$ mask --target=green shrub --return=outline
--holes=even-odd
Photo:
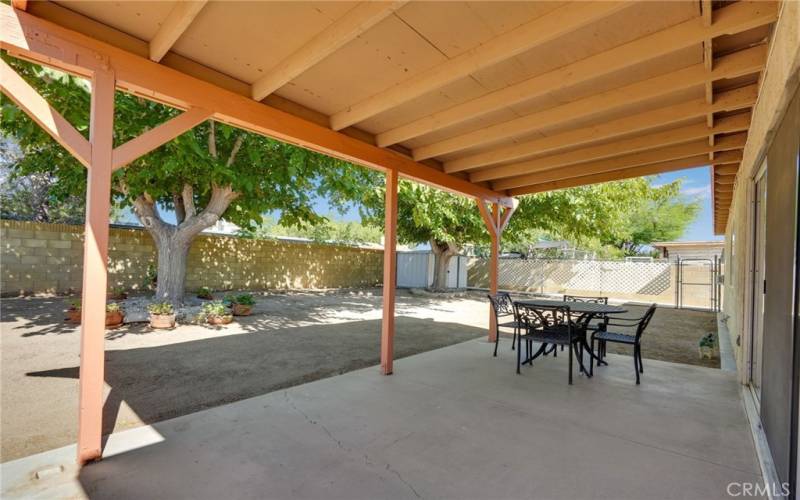
[[[121,311],[121,308],[119,304],[115,302],[111,302],[106,305],[106,312],[109,313],[117,312]]]
[[[716,341],[714,333],[708,333],[701,338],[699,342],[699,346],[702,347],[714,348],[716,344]]]
[[[202,287],[197,290],[197,297],[203,299],[212,299],[213,297],[211,289],[207,287]]]
[[[156,302],[152,303],[148,306],[148,310],[151,314],[160,315],[169,315],[174,314],[174,310],[173,305],[169,302]]]
[[[198,322],[206,322],[210,318],[219,317],[219,318],[231,316],[231,313],[223,301],[212,301],[202,306],[201,311],[196,318]]]
[[[246,305],[251,306],[255,305],[255,300],[252,294],[247,293],[243,294],[237,295],[234,298],[235,303],[241,305]]]
[[[80,298],[72,298],[74,299],[69,299],[66,301],[69,308],[69,309],[74,310],[81,310],[82,306],[82,302]]]

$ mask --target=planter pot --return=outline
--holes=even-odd
[[[704,346],[700,346],[699,349],[699,358],[701,359],[705,358],[709,359],[713,359],[714,353],[714,348],[712,347]]]
[[[248,316],[252,314],[252,305],[232,304],[232,311],[234,316]]]
[[[232,315],[225,315],[223,316],[208,316],[207,321],[209,324],[218,325],[222,325],[231,323],[233,319]]]
[[[67,321],[70,323],[76,324],[80,324],[81,322],[81,310],[79,309],[69,309],[67,312]]]
[[[197,298],[201,300],[213,300],[214,297],[212,296],[199,296],[198,294]]]
[[[157,329],[166,329],[173,328],[175,325],[176,314],[164,314],[162,315],[150,313],[150,327]]]
[[[106,327],[115,327],[119,326],[123,323],[124,317],[121,311],[117,311],[113,312],[106,312],[106,318],[105,323]]]

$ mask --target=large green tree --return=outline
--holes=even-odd
[[[630,221],[639,219],[637,214],[648,214],[656,202],[678,206],[680,181],[654,188],[649,178],[639,178],[522,196],[518,207],[502,237],[502,241],[507,244],[530,241],[544,233],[556,238],[566,239],[580,244],[599,241],[607,243],[629,239],[633,233]],[[474,200],[407,181],[400,181],[398,200],[398,238],[401,243],[414,244],[429,243],[435,255],[433,290],[442,290],[446,288],[448,266],[451,258],[461,252],[466,244],[488,244],[489,236]],[[382,227],[384,214],[384,188],[379,185],[363,196],[363,217],[370,224]],[[695,216],[691,211],[682,220],[690,220]]]
[[[358,186],[374,184],[377,178],[375,173],[353,165],[225,125],[208,121],[114,173],[112,182],[113,198],[117,206],[130,207],[154,240],[158,255],[157,298],[177,303],[183,300],[187,253],[195,237],[222,217],[246,229],[261,222],[263,213],[278,210],[283,225],[315,224],[323,219],[312,210],[315,196],[329,194],[333,203],[344,203]],[[86,170],[9,100],[3,98],[1,132],[19,143],[23,155],[12,165],[17,175],[45,173],[59,180],[49,194],[56,199],[85,195]],[[90,101],[89,87],[86,81],[11,58],[6,59],[17,71],[82,133],[88,137]],[[160,104],[120,92],[115,97],[115,147],[176,115],[178,111]],[[176,222],[169,222],[164,211],[174,211]]]

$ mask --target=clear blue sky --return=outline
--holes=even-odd
[[[683,179],[682,191],[686,196],[697,199],[701,202],[701,211],[698,217],[679,240],[684,241],[711,240],[721,240],[723,236],[713,236],[711,203],[710,180],[709,167],[701,167],[658,175],[654,181],[655,185],[665,184],[679,178]],[[336,210],[329,205],[326,199],[322,198],[314,201],[314,208],[317,213],[328,214],[337,219],[348,221],[359,221],[360,217],[356,208],[350,208],[344,215],[340,215]],[[126,222],[137,223],[133,214],[126,211],[121,218]],[[174,214],[165,212],[164,217],[170,222],[174,222]]]
[[[715,240],[722,240],[724,236],[714,236],[713,231],[713,216],[711,204],[711,183],[709,167],[701,167],[657,175],[655,184],[664,184],[679,178],[683,178],[682,191],[686,196],[697,199],[701,202],[701,210],[696,220],[678,240],[682,241]]]

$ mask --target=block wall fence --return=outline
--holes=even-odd
[[[383,251],[341,245],[247,239],[228,236],[202,234],[193,242],[188,259],[187,291],[206,286],[218,290],[237,290],[337,288],[375,286],[382,282]],[[83,226],[2,220],[0,226],[0,294],[7,296],[42,293],[68,293],[80,291],[82,284]],[[148,266],[156,264],[156,251],[150,236],[144,229],[111,227],[109,245],[109,288],[120,287],[130,290],[141,290],[145,287]]]

